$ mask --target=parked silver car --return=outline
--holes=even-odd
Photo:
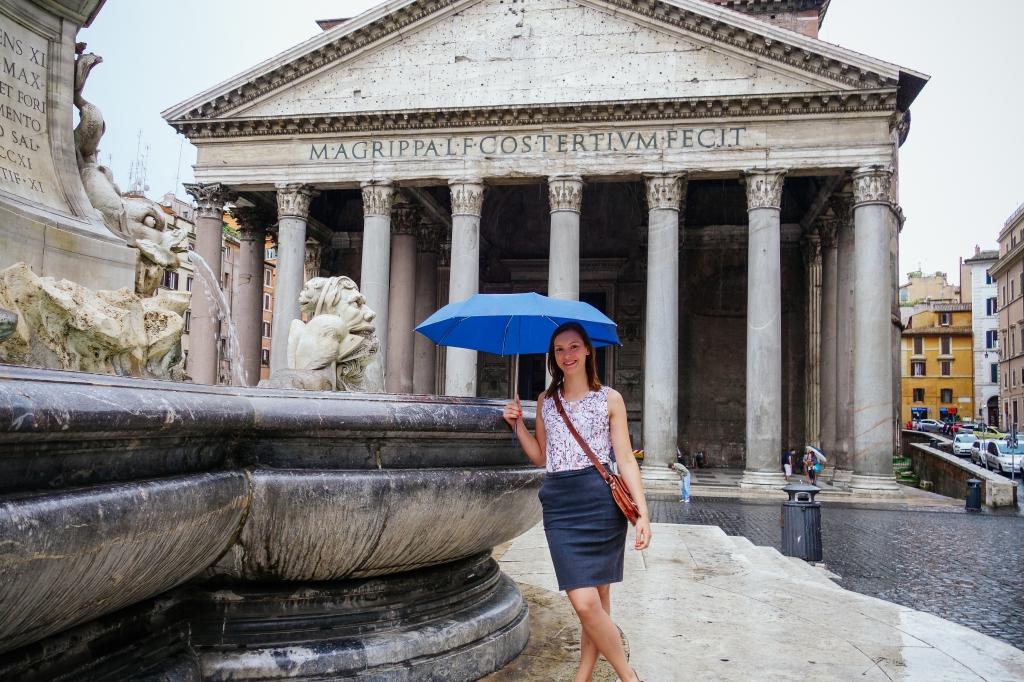
[[[932,419],[923,419],[919,421],[918,420],[916,429],[919,431],[941,433],[944,426],[942,422]]]
[[[953,453],[958,456],[968,457],[971,455],[972,445],[979,441],[978,437],[970,433],[958,433],[954,439],[952,447]]]

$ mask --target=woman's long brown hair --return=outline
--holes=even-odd
[[[550,339],[547,359],[548,371],[552,378],[551,383],[545,395],[552,396],[557,389],[561,388],[564,382],[564,373],[557,363],[555,356],[555,340],[557,336],[566,331],[574,331],[579,334],[586,348],[589,352],[585,361],[585,368],[588,385],[591,391],[599,391],[601,387],[596,368],[596,353],[595,348],[589,336],[581,324],[575,322],[566,322],[557,327]]]

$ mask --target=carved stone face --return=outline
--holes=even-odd
[[[319,314],[336,315],[342,319],[351,333],[374,332],[375,326],[371,324],[377,314],[367,307],[365,299],[351,279],[346,277],[318,278],[308,280],[298,298],[301,313],[315,314],[319,305]],[[321,305],[320,301],[323,296],[328,296]]]

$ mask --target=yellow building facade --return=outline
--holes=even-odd
[[[927,310],[913,315],[907,328],[902,335],[901,361],[902,371],[902,416],[904,424],[914,418],[926,418],[939,420],[972,419],[975,414],[972,309],[970,302],[949,304],[934,304]]]

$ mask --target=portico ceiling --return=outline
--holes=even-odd
[[[929,77],[699,0],[526,0],[394,0],[376,7],[162,113],[165,119],[191,138],[457,127],[466,125],[704,118],[731,115],[805,115],[906,110]]]

